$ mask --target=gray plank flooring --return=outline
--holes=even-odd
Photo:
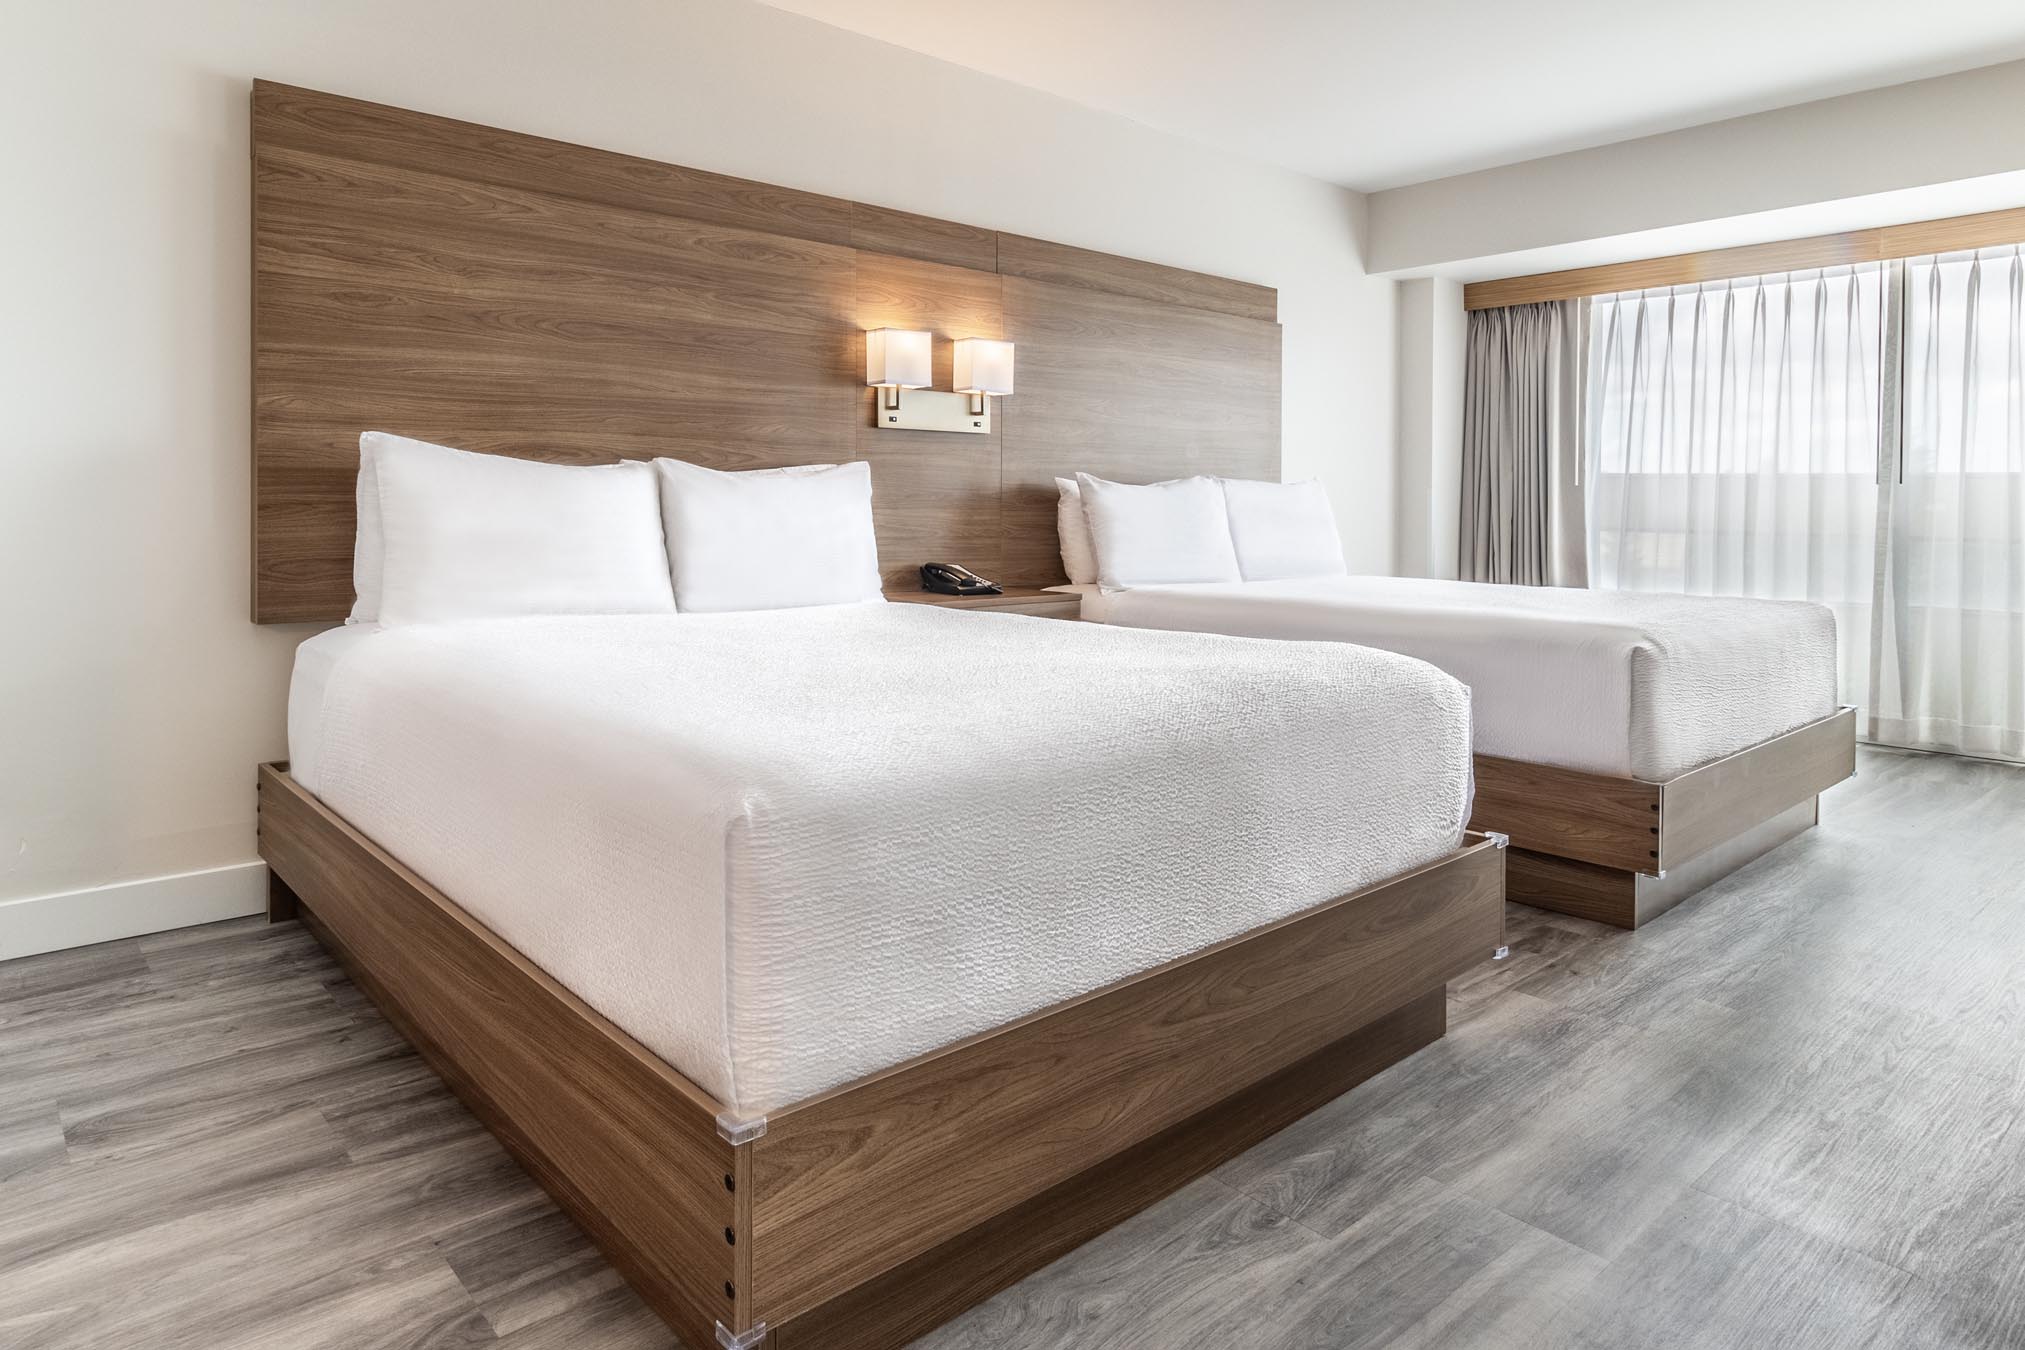
[[[2025,1332],[2025,773],[2000,765],[1866,750],[1858,778],[1829,794],[1821,826],[1634,935],[1512,906],[1512,957],[1452,986],[1450,1036],[920,1342],[931,1350],[1246,1347],[2018,1347]],[[0,964],[0,1346],[240,1350],[672,1347],[676,1342],[297,927],[248,920]]]

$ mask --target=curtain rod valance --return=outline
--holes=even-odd
[[[2025,207],[2004,210],[1789,240],[1473,283],[1464,288],[1465,309],[1475,310],[1628,291],[1644,290],[1855,263],[1874,262],[2025,242]]]

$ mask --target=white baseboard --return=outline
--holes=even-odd
[[[55,894],[0,902],[0,961],[265,912],[267,893],[267,865],[254,861]]]

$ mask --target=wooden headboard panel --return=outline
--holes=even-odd
[[[259,622],[334,622],[349,613],[358,433],[375,428],[482,452],[586,463],[668,455],[729,469],[866,458],[872,465],[880,552],[889,586],[911,585],[919,562],[949,558],[1014,586],[1060,582],[1051,478],[1078,470],[1142,482],[1192,472],[1278,477],[1280,340],[1272,289],[260,81],[253,86],[253,618]],[[1018,343],[1018,394],[997,404],[989,437],[876,430],[863,373],[862,332],[887,325],[937,333],[937,388],[949,388],[949,338],[1000,335]]]

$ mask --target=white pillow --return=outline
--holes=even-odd
[[[1231,535],[1242,577],[1247,581],[1343,574],[1347,571],[1340,536],[1326,492],[1318,479],[1292,483],[1223,479]]]
[[[1141,486],[1120,484],[1080,473],[1077,477],[1095,551],[1099,583],[1106,591],[1149,584],[1238,581],[1241,577],[1230,534],[1223,489],[1213,477],[1194,477]]]
[[[384,625],[455,619],[553,614],[672,613],[673,608],[653,470],[641,461],[599,466],[563,466],[496,455],[474,454],[394,436],[379,435],[372,452],[383,543],[378,619]]]
[[[664,527],[677,605],[683,611],[755,610],[883,601],[871,507],[871,470],[866,462],[727,473],[672,459],[657,459]]]
[[[1097,566],[1088,521],[1084,511],[1079,485],[1074,479],[1058,477],[1054,480],[1058,490],[1058,530],[1060,553],[1069,584],[1088,585],[1097,580]]]
[[[382,532],[377,471],[377,454],[380,443],[404,439],[377,432],[367,432],[360,436],[360,460],[355,489],[355,501],[357,522],[353,565],[355,602],[347,622],[355,624],[376,623],[379,615],[384,543]]]

